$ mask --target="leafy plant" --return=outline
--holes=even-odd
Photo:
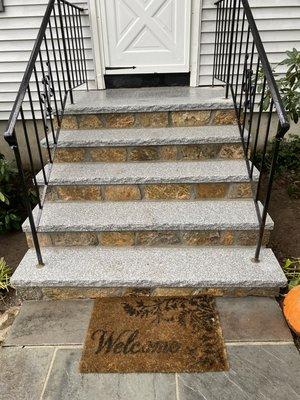
[[[286,259],[283,268],[283,270],[288,280],[288,287],[290,291],[293,287],[300,285],[300,258],[293,258],[291,259]]]
[[[289,139],[284,139],[281,144],[279,151],[277,165],[276,173],[281,174],[285,172],[296,174],[300,171],[300,136],[294,135],[290,135]],[[270,143],[267,148],[266,157],[265,155],[264,169],[269,170],[272,161],[273,153],[273,143]],[[262,156],[261,152],[257,152],[257,155],[254,163],[259,167]]]
[[[295,123],[298,123],[300,115],[300,53],[297,49],[293,48],[293,51],[287,51],[287,55],[288,57],[281,62],[280,65],[287,65],[288,69],[284,78],[279,79],[279,84],[280,90],[283,95],[283,100],[285,107],[291,118]]]
[[[13,164],[7,161],[1,153],[0,156],[0,234],[10,230],[20,229],[21,223],[26,216],[24,201],[24,194],[18,172],[14,167]],[[27,179],[29,188],[28,192],[30,200],[33,205],[36,203],[36,196],[31,188],[32,184],[29,176]]]
[[[300,197],[300,174],[299,174],[297,175],[296,176],[296,180],[293,181],[288,184],[288,188],[287,189],[289,197],[290,197],[294,199],[299,199]]]
[[[21,218],[18,214],[18,211],[16,203],[17,193],[17,189],[15,186],[15,182],[17,178],[17,171],[13,168],[11,164],[6,161],[2,155],[0,155],[0,233],[3,232],[14,229],[20,229]]]
[[[276,79],[279,75],[275,73],[278,66],[284,65],[288,68],[286,74],[282,77],[275,80],[277,84],[281,93],[284,105],[287,112],[292,121],[298,123],[300,116],[300,52],[295,48],[292,49],[294,50],[286,52],[287,56],[284,60],[279,63],[273,70]],[[265,112],[269,108],[271,100],[271,96],[270,91],[268,87],[266,87],[266,91],[264,96],[262,100],[263,102],[263,108]],[[263,89],[263,84],[264,74],[261,69],[259,72],[259,83],[257,87],[259,93],[261,93]]]
[[[10,278],[12,274],[12,272],[10,268],[6,263],[4,259],[5,258],[0,258],[0,290],[4,290],[8,291],[8,289],[10,285]]]
[[[275,177],[278,178],[283,175],[285,180],[287,184],[287,191],[290,197],[296,199],[300,198],[300,136],[294,135],[290,135],[290,139],[283,139],[283,140],[279,149],[278,158],[276,165],[275,173]],[[269,142],[264,159],[263,170],[268,172],[270,169],[273,157],[273,142]],[[262,151],[257,151],[253,160],[254,163],[259,170],[261,169],[261,164],[263,156]]]

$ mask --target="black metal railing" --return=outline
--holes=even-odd
[[[50,0],[44,16],[12,110],[4,136],[6,140],[14,152],[18,170],[22,183],[22,191],[30,224],[32,237],[38,260],[39,265],[43,265],[42,257],[36,227],[38,215],[33,216],[29,193],[33,190],[36,196],[39,209],[43,208],[43,198],[36,175],[40,169],[45,189],[48,184],[49,174],[57,142],[67,98],[73,103],[73,90],[83,84],[88,82],[85,54],[82,15],[83,9],[64,0]],[[26,153],[20,151],[19,144],[20,139],[25,140]],[[38,168],[34,163],[36,155],[38,159]],[[29,169],[25,174],[25,167],[28,163]]]
[[[277,160],[280,143],[290,127],[288,118],[268,59],[254,18],[248,0],[220,0],[215,3],[217,10],[213,72],[213,86],[218,81],[226,84],[226,98],[231,93],[235,107],[237,119],[246,158],[249,175],[254,191],[255,202],[260,226],[259,237],[255,254],[254,260],[258,262],[262,245]],[[272,134],[275,138],[272,151],[272,160],[268,175],[266,188],[262,188],[264,179],[267,148]],[[254,161],[260,158],[258,178],[254,165]],[[263,208],[259,204],[259,199],[263,199]]]

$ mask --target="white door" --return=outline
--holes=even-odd
[[[190,29],[191,17],[191,0],[100,0],[104,42],[106,74],[143,73],[189,72]]]

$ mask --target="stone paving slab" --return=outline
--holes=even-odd
[[[300,356],[294,345],[245,345],[241,346],[228,346],[230,368],[229,372],[223,373],[189,374],[177,374],[178,392],[178,400],[292,400],[300,399]]]
[[[44,400],[125,400],[176,400],[175,374],[81,374],[78,372],[81,353],[81,349],[58,349],[44,394],[42,398]]]
[[[0,399],[11,400],[39,400],[41,395],[54,350],[53,348],[13,348],[15,349],[5,348],[0,350]]]
[[[5,342],[5,346],[52,345],[64,345],[83,344],[92,308],[92,301],[87,300],[71,301],[46,301],[40,302],[30,301],[24,302],[20,313],[16,319],[13,326]]]
[[[5,342],[5,346],[25,346],[64,345],[83,344],[89,321],[93,300],[62,300],[60,301],[30,301],[24,302],[20,312],[14,323],[10,332]],[[275,299],[256,297],[246,298],[216,298],[224,336],[226,342],[269,342],[273,341],[294,342],[280,309]]]
[[[88,324],[92,302],[84,300],[62,301],[25,302],[13,326],[9,340],[18,346],[0,348],[0,398],[7,400],[134,400],[266,400],[300,400],[300,355],[294,345],[285,342],[290,339],[278,305],[274,299],[257,298],[230,298],[216,299],[229,355],[230,371],[221,373],[189,374],[79,374],[78,367],[86,328]],[[22,347],[29,343],[35,343],[34,347]],[[79,346],[67,346],[73,342],[78,342]],[[244,341],[258,340],[250,344]],[[51,343],[55,346],[44,346]]]
[[[292,336],[283,316],[282,312],[276,300],[271,298],[255,297],[248,297],[239,299],[233,298],[217,298],[216,300],[222,326],[224,337],[227,342],[266,342],[277,341],[293,342]]]

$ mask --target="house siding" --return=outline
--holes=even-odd
[[[259,30],[267,53],[271,64],[275,65],[285,57],[285,51],[295,47],[300,51],[300,0],[249,0]],[[210,85],[212,81],[215,24],[216,12],[215,0],[202,0],[202,5],[203,9],[202,14],[201,32],[200,53],[200,63],[199,72],[200,76],[199,85]]]
[[[38,33],[42,18],[45,12],[49,0],[5,0],[5,12],[0,13],[0,120],[7,120],[14,101],[30,55],[33,45]],[[83,26],[85,42],[87,61],[88,76],[89,80],[94,81],[94,68],[91,35],[89,24],[88,10],[83,18]],[[87,9],[87,1],[72,0],[72,3]],[[24,111],[28,110],[29,105],[24,103]],[[36,98],[35,94],[33,89],[33,98]]]
[[[0,120],[7,120],[22,77],[47,4],[49,0],[5,0],[5,12],[0,14]],[[275,64],[284,58],[285,51],[293,47],[300,48],[300,0],[264,0],[250,0],[265,46],[271,62]],[[202,0],[203,7],[201,29],[200,60],[200,66],[199,70],[200,76],[199,85],[211,85],[214,44],[215,18],[216,14],[214,0]],[[95,78],[91,34],[88,14],[84,18],[84,32],[89,80],[93,83]],[[72,2],[87,9],[87,1],[72,0]],[[24,109],[29,108],[26,103]]]

